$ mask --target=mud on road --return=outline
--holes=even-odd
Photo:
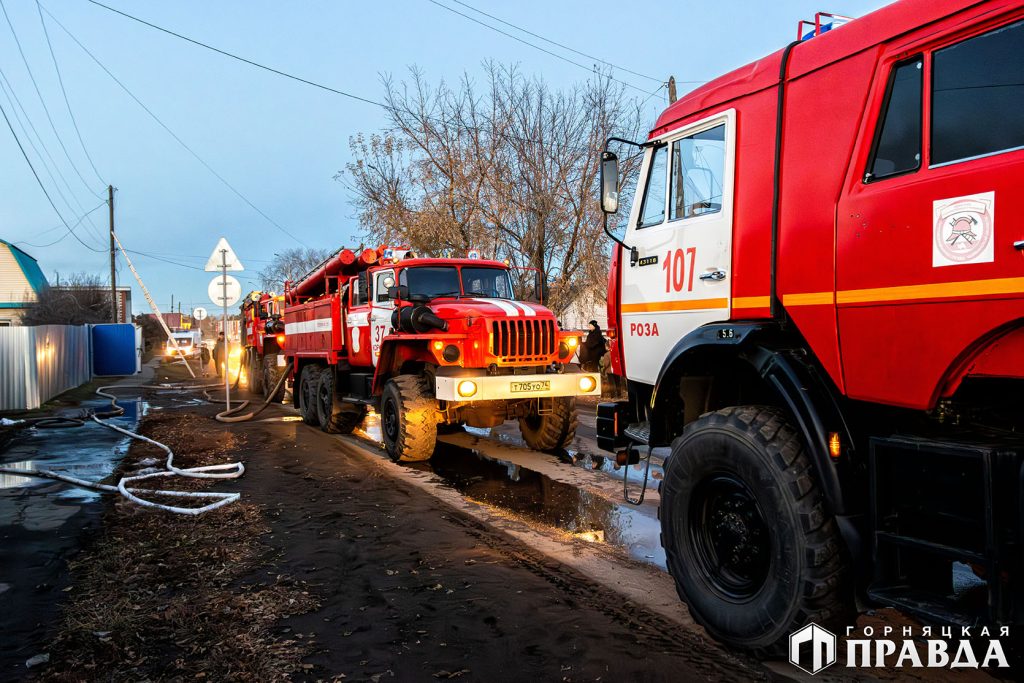
[[[556,559],[523,543],[516,535],[424,490],[424,472],[392,465],[364,445],[322,433],[294,420],[289,411],[273,407],[258,421],[225,427],[211,421],[216,408],[156,395],[148,398],[152,407],[140,429],[174,447],[184,467],[242,458],[248,471],[239,481],[177,482],[176,487],[242,492],[242,502],[191,520],[107,498],[101,528],[74,561],[60,616],[49,642],[50,665],[31,670],[46,680],[110,679],[305,680],[563,680],[568,681],[753,680],[766,676],[756,663],[728,655],[694,627],[636,601],[577,570],[574,563],[589,550],[578,540],[579,554]],[[128,451],[120,470],[131,471],[155,455],[149,446],[135,444]]]

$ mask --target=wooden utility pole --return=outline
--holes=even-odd
[[[670,76],[668,82],[668,95],[669,103],[671,104],[677,101],[677,95],[676,82],[674,76]]]
[[[110,231],[110,238],[109,243],[110,255],[111,306],[112,304],[111,317],[111,322],[115,324],[119,322],[118,317],[118,308],[116,278],[115,261],[116,256],[114,230],[115,230],[114,215],[114,188],[108,184],[109,223]]]

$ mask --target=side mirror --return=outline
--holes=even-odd
[[[606,214],[617,214],[619,201],[618,184],[618,160],[616,155],[609,151],[603,151],[601,158],[600,174],[601,196],[601,209]]]
[[[390,286],[387,290],[388,298],[392,300],[400,299],[407,300],[409,299],[409,288],[405,285],[401,285],[397,286]]]

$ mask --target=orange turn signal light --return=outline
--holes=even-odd
[[[838,432],[830,432],[828,442],[829,454],[834,459],[838,459],[841,454],[841,441]]]
[[[285,342],[285,335],[283,334],[280,334],[276,335],[276,341],[279,346],[283,346]]]
[[[433,349],[436,351],[440,351],[442,350],[444,346],[444,342],[439,340],[433,342]]]

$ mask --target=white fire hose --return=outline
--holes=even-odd
[[[99,491],[119,493],[136,504],[178,514],[197,515],[213,510],[238,500],[240,493],[214,492],[195,492],[137,488],[132,487],[131,483],[156,478],[177,476],[202,479],[237,479],[246,471],[242,462],[235,462],[187,468],[179,468],[174,465],[174,453],[171,448],[164,444],[101,419],[98,414],[91,414],[89,418],[102,426],[125,435],[132,439],[152,444],[166,452],[165,470],[122,477],[116,485],[99,484],[56,471],[37,469],[23,470],[0,466],[0,473],[29,477],[48,478]],[[111,417],[123,414],[124,410],[117,403],[117,397],[107,391],[121,389],[169,389],[204,390],[221,386],[216,385],[180,386],[156,385],[114,385],[100,387],[95,393],[111,400],[115,410],[100,414],[104,417]],[[159,503],[143,498],[140,494],[213,501],[199,507],[183,507]],[[81,426],[85,419],[67,418],[43,418],[20,422],[41,423],[57,420],[64,426]]]

